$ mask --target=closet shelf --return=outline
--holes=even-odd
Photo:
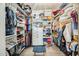
[[[23,18],[22,18],[18,16],[17,15],[17,20],[20,20],[18,21],[22,20],[23,22]]]
[[[23,35],[21,34],[23,33],[16,35],[18,36]]]
[[[42,37],[45,38],[51,38],[49,37]]]
[[[18,11],[19,11],[26,16],[28,15],[22,10],[18,4],[17,3],[17,7]]]
[[[24,46],[21,50],[20,48],[17,53],[20,54],[21,54],[21,53],[25,48]]]
[[[5,37],[9,39],[14,37],[15,36],[17,35],[10,35]]]
[[[8,44],[7,43],[6,48],[9,50],[15,47],[18,43],[14,44]]]
[[[19,24],[18,22],[17,27],[24,27],[24,24]]]
[[[24,25],[26,24],[20,21],[17,21],[18,24],[22,24]]]

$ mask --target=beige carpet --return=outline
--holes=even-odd
[[[54,46],[52,47],[47,47],[46,50],[45,56],[66,56],[63,54],[64,53],[60,51],[58,47]],[[34,47],[30,47],[26,49],[21,53],[20,57],[21,56],[33,56],[34,54],[34,52],[32,52],[33,48]],[[37,56],[43,56],[43,53],[37,53]]]

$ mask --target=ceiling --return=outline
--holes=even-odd
[[[50,9],[54,10],[58,8],[61,4],[62,3],[25,3],[26,5],[30,5],[33,11],[34,10],[43,10]]]

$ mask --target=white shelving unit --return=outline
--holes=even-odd
[[[23,29],[25,29],[25,23],[22,23],[25,22],[25,18],[24,17],[26,17],[28,15],[18,6],[18,4],[15,3],[6,3],[4,7],[4,12],[5,12],[5,7],[9,7],[16,15],[18,9],[18,11],[21,12],[23,16],[24,16],[23,19],[21,18],[21,19],[23,22],[21,22],[18,19],[20,19],[20,17],[18,17],[18,19],[17,18],[16,16],[17,26],[15,28],[14,32],[15,32],[13,35],[8,35],[8,36],[6,36],[4,35],[4,39],[3,40],[6,39],[6,41],[5,40],[6,44],[3,45],[7,45],[4,47],[6,51],[6,48],[7,48],[7,50],[11,50],[12,51],[11,54],[14,52],[17,53],[19,52],[19,55],[24,50],[24,48],[20,49],[17,48],[17,47],[19,43],[18,43],[18,40],[17,39],[19,38],[17,36],[21,35],[21,34],[23,34],[23,36],[25,37],[25,30],[24,30],[20,34],[17,34],[17,27],[23,27]],[[5,22],[2,22],[3,21],[3,19],[0,20],[1,22],[0,24],[3,24],[4,23],[4,25],[2,27],[0,26],[2,29],[3,27],[5,28],[4,26],[5,26]],[[4,13],[4,17],[3,17],[5,21],[5,13]],[[4,33],[6,31],[4,30],[4,32],[1,33]],[[14,50],[16,49],[16,52]],[[0,31],[2,30],[0,29]],[[6,54],[5,52],[4,54]],[[2,38],[3,38],[3,35]],[[0,35],[1,36],[1,34]],[[26,39],[24,38],[24,39]],[[1,42],[3,42],[1,41]],[[0,54],[2,54],[0,53]],[[2,7],[2,6],[1,6]],[[2,9],[3,9],[3,8]],[[2,10],[1,10],[2,11]],[[1,17],[2,18],[2,17]],[[0,50],[1,51],[1,50]]]
[[[21,35],[23,35],[23,40],[27,40],[25,38],[25,19],[26,21],[25,17],[28,15],[17,5],[16,5],[17,7],[17,11],[21,12],[20,13],[19,12],[20,16],[23,16],[21,17],[20,18],[18,14],[17,18],[18,16],[17,23],[17,28],[22,28],[22,29],[19,34],[17,33],[17,38],[18,38],[20,38],[18,36]],[[21,45],[20,47],[18,44],[17,47],[17,54],[19,54],[26,48],[22,46],[22,45],[25,45],[25,43],[21,43]],[[19,45],[20,40],[18,39],[18,43]],[[20,21],[21,18],[22,21]]]

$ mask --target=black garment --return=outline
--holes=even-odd
[[[14,21],[14,12],[10,9],[8,8],[10,7],[6,7],[5,9],[6,13],[6,20],[5,18],[6,24],[6,35],[10,35],[14,34],[14,26],[15,28]]]

